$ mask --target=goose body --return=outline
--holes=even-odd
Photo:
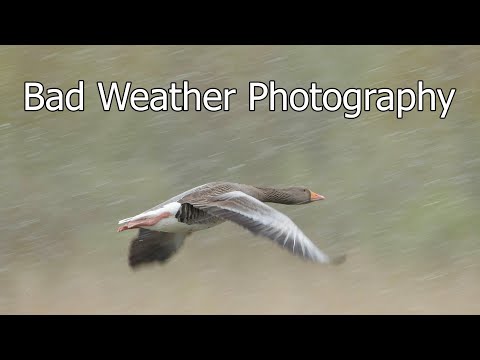
[[[303,187],[293,187],[281,189],[226,182],[213,182],[198,186],[173,197],[162,203],[137,215],[119,221],[119,232],[131,229],[139,229],[138,236],[131,241],[129,256],[129,263],[132,268],[156,262],[162,263],[169,259],[183,244],[185,238],[194,232],[207,229],[227,221],[233,222],[243,227],[255,235],[262,236],[274,241],[296,255],[300,255],[305,259],[326,264],[338,264],[344,262],[345,255],[332,258],[323,252],[285,215],[266,204],[268,202],[294,205],[305,204],[325,198]]]

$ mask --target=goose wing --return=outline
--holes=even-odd
[[[129,264],[133,269],[143,265],[151,264],[155,262],[164,263],[176,253],[179,248],[183,245],[186,234],[182,233],[171,233],[161,232],[140,228],[138,234],[138,236],[131,241],[129,252]]]
[[[345,255],[334,257],[330,257],[318,248],[296,225],[292,220],[282,213],[251,196],[239,191],[232,191],[202,200],[194,200],[188,201],[191,205],[220,218],[231,221],[245,228],[255,235],[263,236],[272,240],[278,244],[286,248],[295,255],[299,255],[306,259],[317,262],[327,264],[339,264],[345,261]]]

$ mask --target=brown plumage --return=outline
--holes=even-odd
[[[304,187],[275,188],[271,187],[262,187],[226,182],[213,182],[196,187],[178,195],[136,216],[119,221],[122,226],[118,228],[119,232],[125,230],[139,228],[138,236],[132,240],[129,253],[129,263],[132,268],[156,262],[162,263],[168,260],[183,244],[185,238],[193,232],[209,228],[227,221],[233,222],[243,227],[255,235],[266,237],[287,249],[295,255],[299,255],[308,260],[328,264],[339,264],[345,261],[345,255],[331,257],[319,250],[309,238],[284,214],[265,204],[269,202],[292,205],[305,204],[325,198]]]

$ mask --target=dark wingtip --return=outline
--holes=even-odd
[[[134,270],[138,270],[138,268],[142,267],[142,262],[130,256],[129,256],[128,260],[128,264],[130,268],[130,269]]]
[[[186,235],[182,234],[168,233],[152,231],[140,228],[138,235],[131,240],[128,257],[128,265],[133,270],[138,270],[145,267],[152,266],[156,264],[165,264],[177,251],[182,245]]]
[[[168,262],[171,259],[157,259],[147,256],[148,257],[142,256],[135,256],[131,254],[130,254],[128,258],[128,264],[131,270],[135,271],[146,268],[155,266],[156,265],[162,265]]]
[[[339,265],[345,262],[347,257],[346,254],[341,254],[343,255],[339,255],[335,257],[333,257],[332,256],[331,261],[330,263],[334,265]]]

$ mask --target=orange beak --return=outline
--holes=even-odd
[[[314,192],[310,191],[311,195],[310,200],[313,201],[324,200],[325,198],[325,197],[321,195]]]

